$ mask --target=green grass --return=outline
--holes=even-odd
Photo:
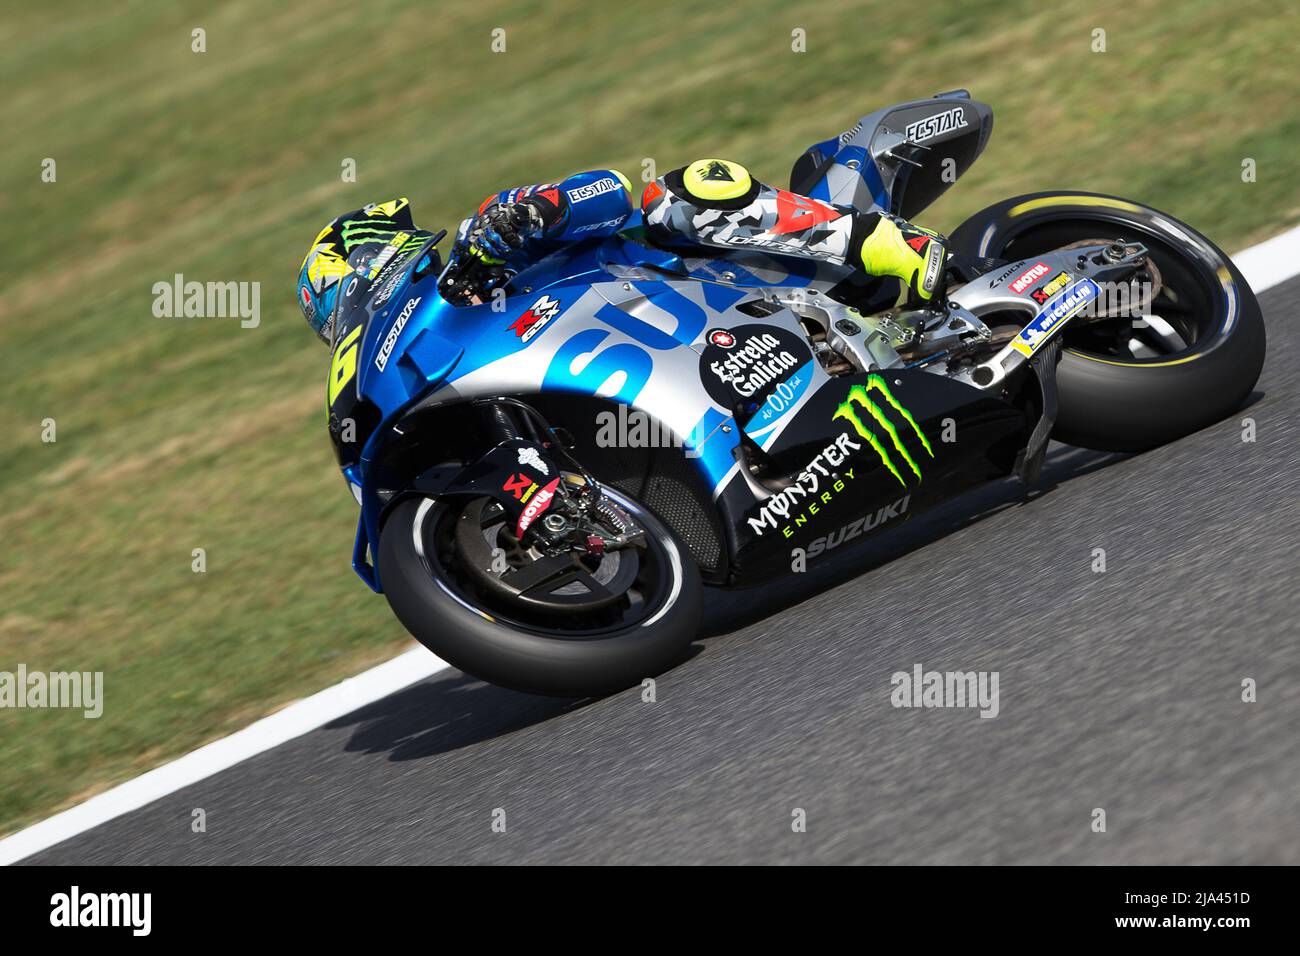
[[[998,110],[993,143],[964,181],[921,219],[942,230],[1007,194],[1067,186],[1132,196],[1172,212],[1232,250],[1300,220],[1295,6],[1265,2],[1097,2],[1089,8],[998,0],[954,4],[788,3],[634,5],[524,2],[106,3],[101,1],[7,8],[0,18],[0,176],[5,265],[0,307],[5,454],[0,461],[0,669],[105,671],[105,715],[97,721],[60,711],[0,710],[0,832],[13,829],[225,733],[392,654],[407,639],[385,607],[349,571],[355,509],[335,469],[322,423],[324,352],[304,326],[292,290],[304,247],[327,218],[368,201],[410,195],[420,225],[451,227],[492,189],[615,164],[637,179],[647,157],[664,171],[700,155],[725,154],[782,186],[795,155],[881,105],[963,85]],[[262,282],[262,324],[243,330],[236,319],[155,319],[151,286],[180,272],[189,279]],[[191,572],[191,548],[207,549],[208,572]],[[190,52],[192,28],[207,30],[207,53]],[[340,182],[343,158],[357,160],[358,183]],[[41,419],[57,420],[57,443],[41,443]],[[1093,28],[1107,29],[1108,52],[1090,51]],[[1242,158],[1257,160],[1258,182],[1241,182]],[[43,158],[57,160],[57,183],[40,182]],[[807,53],[790,52],[792,29],[807,31]],[[506,29],[506,53],[490,52],[492,28]]]

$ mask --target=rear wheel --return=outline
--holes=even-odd
[[[645,531],[638,544],[604,552],[548,554],[518,539],[496,503],[487,498],[414,498],[401,503],[388,519],[380,538],[378,566],[385,593],[395,613],[412,635],[436,654],[465,671],[493,683],[523,691],[564,696],[587,696],[613,692],[662,672],[683,658],[696,634],[701,614],[701,586],[697,567],[669,530],[637,502],[605,489],[603,531],[616,536],[630,525]]]
[[[1127,200],[1077,191],[1024,195],[995,204],[969,218],[951,235],[954,248],[969,255],[1018,260],[1081,242],[1135,241],[1145,244],[1160,280],[1159,293],[1134,316],[1071,322],[1063,334],[1063,352],[1057,372],[1059,410],[1053,437],[1066,443],[1104,450],[1136,451],[1162,444],[1217,422],[1241,406],[1259,378],[1265,351],[1265,331],[1258,301],[1240,273],[1224,253],[1192,228],[1161,212]]]

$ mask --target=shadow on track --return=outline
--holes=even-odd
[[[1030,494],[1012,478],[981,487],[813,566],[805,574],[792,574],[765,587],[736,591],[710,591],[702,634],[705,639],[723,635],[780,612],[812,596],[872,570],[1008,508],[1032,503],[1060,484],[1117,463],[1129,456],[1054,445],[1046,459],[1038,487]],[[579,709],[594,701],[590,699],[548,698],[498,688],[451,668],[325,725],[329,728],[355,727],[347,751],[374,754],[388,753],[390,760],[401,761],[431,757],[504,736]],[[704,650],[697,642],[694,653]]]
[[[386,752],[393,761],[417,759],[448,752],[508,734],[575,709],[584,703],[578,699],[545,697],[510,691],[484,682],[451,668],[324,725],[329,729],[356,726],[345,750],[373,754]]]

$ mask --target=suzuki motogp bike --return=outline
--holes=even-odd
[[[474,267],[437,254],[441,233],[396,274],[352,283],[339,302],[329,388],[330,431],[342,471],[361,507],[352,566],[422,644],[463,671],[496,684],[530,692],[575,696],[609,693],[660,673],[685,657],[700,625],[704,588],[749,588],[788,573],[796,555],[814,562],[848,537],[861,542],[971,488],[1012,474],[1034,483],[1050,439],[1093,449],[1137,452],[1220,421],[1245,401],[1261,372],[1266,338],[1257,300],[1230,259],[1196,230],[1142,203],[1093,193],[1054,191],[1005,199],[972,216],[952,233],[947,297],[924,308],[898,307],[899,283],[761,248],[668,250],[647,241],[638,211],[615,237],[578,242],[509,277],[504,299],[469,305],[462,294]],[[992,109],[959,90],[873,112],[846,132],[809,148],[793,165],[790,190],[827,202],[914,218],[977,160],[992,132]]]

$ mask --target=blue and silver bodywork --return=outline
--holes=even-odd
[[[349,286],[331,360],[331,427],[343,472],[361,506],[353,563],[355,570],[375,591],[382,588],[372,559],[393,488],[382,489],[377,473],[408,416],[494,397],[560,395],[622,405],[642,412],[679,441],[702,497],[720,513],[729,567],[757,576],[788,565],[790,541],[799,542],[803,524],[786,534],[767,531],[764,503],[774,492],[754,479],[745,447],[791,465],[795,475],[832,444],[843,427],[845,397],[851,387],[885,389],[893,406],[909,408],[919,440],[907,432],[896,438],[902,458],[925,462],[925,485],[906,491],[904,510],[1009,467],[1009,460],[988,462],[987,448],[1024,428],[1019,413],[974,386],[904,366],[880,325],[825,293],[851,277],[848,268],[748,250],[692,257],[642,243],[638,211],[614,235],[570,243],[513,277],[507,296],[480,305],[454,306],[438,293],[440,265],[430,246],[375,292]],[[910,166],[897,138],[910,126],[925,133],[923,147],[941,155],[949,143],[966,168],[987,140],[992,112],[959,93],[875,113],[846,134],[811,148],[795,169],[794,188],[833,202],[896,210],[912,205],[906,196],[938,195]],[[736,405],[718,400],[718,380],[730,380],[709,358],[721,344],[756,330],[769,342],[780,342],[786,362],[780,389],[737,421]],[[898,499],[894,462],[882,453],[882,466],[858,480],[852,491],[866,501]],[[924,439],[945,417],[970,418],[979,441],[948,449]],[[809,337],[810,320],[828,334]],[[888,382],[873,373],[888,369]]]

